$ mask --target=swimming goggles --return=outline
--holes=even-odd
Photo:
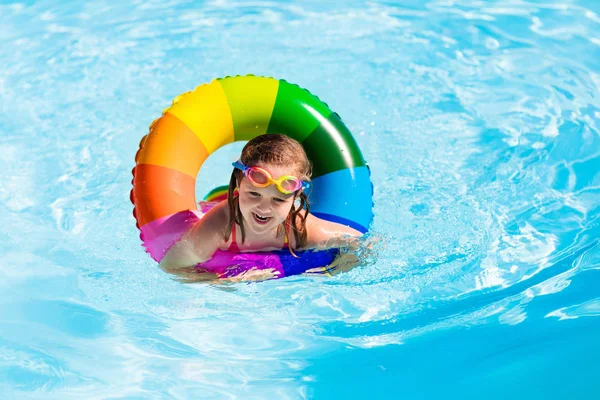
[[[239,160],[231,164],[236,168],[242,171],[245,177],[249,179],[252,184],[257,187],[265,187],[274,184],[281,193],[286,194],[290,194],[300,189],[308,189],[310,186],[310,182],[300,180],[299,178],[289,175],[282,176],[277,179],[274,179],[269,172],[259,167],[250,167],[246,166]]]

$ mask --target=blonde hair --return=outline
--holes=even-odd
[[[263,134],[249,141],[242,150],[240,160],[245,166],[255,166],[260,163],[281,167],[287,167],[292,166],[298,178],[305,181],[310,181],[311,171],[311,165],[301,144],[288,136],[280,134]],[[306,220],[310,208],[307,195],[304,191],[298,191],[294,196],[294,202],[288,216],[297,248],[301,248],[307,244]],[[225,231],[224,240],[228,240],[237,223],[240,227],[243,243],[245,239],[245,231],[239,204],[239,195],[234,191],[238,188],[243,176],[242,171],[234,168],[230,180],[228,194],[229,222]],[[296,198],[300,198],[300,205],[296,207]],[[295,255],[290,243],[289,250]],[[282,233],[279,226],[278,234]]]

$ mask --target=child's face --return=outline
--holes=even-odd
[[[244,226],[255,233],[262,234],[274,229],[286,219],[291,209],[294,199],[294,194],[284,194],[277,189],[276,185],[270,185],[262,188],[253,185],[248,179],[244,177],[239,186],[239,204],[240,210],[244,219]],[[257,166],[266,170],[276,179],[281,176],[288,175],[296,175],[296,171],[292,168],[288,167],[281,167],[260,163]]]

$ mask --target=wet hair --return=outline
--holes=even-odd
[[[245,166],[255,166],[260,163],[281,167],[287,167],[292,166],[298,178],[305,181],[310,181],[311,171],[311,165],[301,144],[288,136],[280,134],[263,134],[249,141],[242,150],[240,160]],[[307,195],[304,191],[299,191],[294,194],[294,201],[286,221],[278,229],[278,235],[285,231],[285,225],[289,218],[291,229],[294,235],[297,249],[306,246],[307,242],[306,219],[310,208]],[[229,222],[225,231],[224,240],[228,241],[236,223],[240,226],[242,238],[242,244],[245,240],[245,231],[241,212],[239,206],[239,196],[236,191],[243,177],[242,171],[234,168],[229,185],[228,194]],[[297,208],[296,201],[299,197],[300,203]],[[294,253],[290,243],[289,248],[293,255]]]

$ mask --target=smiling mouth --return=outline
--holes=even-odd
[[[264,217],[259,215],[255,213],[252,213],[252,215],[255,221],[259,224],[263,225],[267,223],[268,223],[271,218],[272,217]]]

